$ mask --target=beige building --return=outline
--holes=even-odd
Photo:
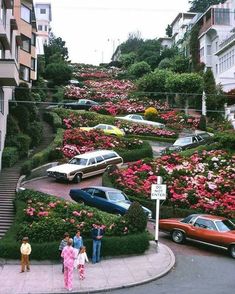
[[[33,5],[33,0],[15,0],[13,5],[13,0],[0,0],[0,170],[2,166],[2,154],[4,147],[7,125],[7,119],[9,106],[9,100],[12,99],[15,86],[19,85],[19,82],[26,82],[30,86],[32,85],[32,81],[36,79],[36,22]]]

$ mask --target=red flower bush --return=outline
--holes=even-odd
[[[156,183],[157,174],[163,175],[165,181],[168,189],[168,202],[176,207],[196,209],[205,212],[235,217],[235,189],[234,185],[235,177],[235,156],[230,155],[224,151],[218,150],[204,151],[200,153],[196,152],[187,159],[177,154],[167,155],[153,161],[147,162],[141,160],[129,165],[127,169],[112,172],[112,178],[119,187],[128,193],[137,196],[150,198],[151,184]]]

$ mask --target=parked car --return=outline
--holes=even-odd
[[[89,131],[93,129],[95,129],[102,130],[105,134],[109,135],[113,135],[116,136],[121,137],[125,135],[125,132],[117,127],[112,125],[103,124],[99,124],[93,127],[81,127],[82,130]]]
[[[161,123],[147,120],[141,115],[135,114],[131,114],[121,117],[115,117],[118,119],[125,120],[131,122],[139,123],[141,124],[145,124],[160,128],[165,128],[165,125]]]
[[[83,110],[89,110],[92,106],[96,106],[100,104],[99,103],[92,100],[86,99],[80,99],[80,100],[73,102],[64,103],[63,106],[63,107],[68,109]]]
[[[111,150],[99,150],[85,153],[74,157],[66,164],[58,165],[47,170],[47,174],[49,177],[53,177],[57,180],[65,180],[79,182],[84,178],[96,175],[104,172],[108,167],[115,166],[120,167],[123,163],[123,159],[115,151]]]
[[[211,245],[227,249],[232,257],[235,258],[235,224],[226,218],[218,216],[213,215],[201,214],[193,214],[182,219],[178,219],[174,218],[170,219],[161,219],[159,222],[159,229],[166,232],[170,233],[172,240],[177,243],[182,243],[188,238]]]
[[[78,202],[82,202],[89,206],[95,207],[101,210],[111,213],[123,215],[127,212],[131,204],[131,202],[125,194],[120,190],[108,187],[98,186],[92,186],[81,189],[70,189],[70,196],[74,201]],[[148,218],[152,218],[152,211],[147,208],[142,206],[144,211]]]
[[[212,141],[212,137],[210,134],[206,133],[199,133],[201,134],[193,135],[189,136],[180,138],[177,139],[172,146],[170,146],[161,152],[164,153],[165,153],[173,151],[180,151],[196,147],[200,145],[204,145],[211,142]]]

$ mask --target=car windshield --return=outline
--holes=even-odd
[[[193,215],[195,214],[191,215],[190,215],[181,220],[181,222],[186,223],[192,223],[193,221],[197,216],[198,215]]]
[[[229,220],[225,219],[226,220],[218,221],[215,222],[219,230],[219,231],[224,232],[230,231],[231,230],[235,230],[235,224],[233,223]]]
[[[82,165],[86,165],[88,160],[83,158],[73,158],[68,162],[71,164]]]
[[[121,201],[128,200],[126,196],[126,195],[121,192],[117,191],[113,192],[114,191],[110,192],[112,191],[108,192],[109,199],[112,201]]]
[[[176,145],[183,146],[191,143],[191,137],[184,137],[186,138],[181,138],[177,139],[173,145],[176,146]]]

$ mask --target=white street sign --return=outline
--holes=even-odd
[[[151,199],[156,200],[165,200],[166,198],[166,185],[164,184],[152,184],[151,189]]]

